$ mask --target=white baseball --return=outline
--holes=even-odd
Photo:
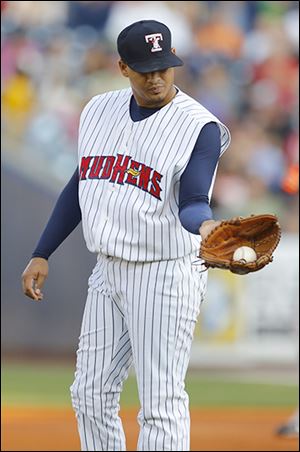
[[[240,261],[242,260],[246,262],[254,262],[257,258],[257,256],[255,250],[250,247],[246,246],[243,246],[236,249],[233,255],[233,260],[236,261]]]

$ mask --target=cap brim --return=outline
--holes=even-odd
[[[183,61],[173,53],[170,53],[169,55],[161,57],[157,56],[157,57],[143,62],[131,63],[126,63],[130,68],[136,72],[143,73],[153,72],[168,69],[166,68],[174,67],[183,66]]]

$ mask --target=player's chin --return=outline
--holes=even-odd
[[[158,92],[152,92],[148,93],[148,98],[151,103],[156,104],[159,106],[164,100],[166,96],[166,94],[162,91]]]

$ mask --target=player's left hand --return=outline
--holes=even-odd
[[[234,217],[227,220],[222,220],[217,226],[216,222],[210,220],[206,222],[206,228],[202,237],[199,253],[199,257],[204,261],[203,263],[206,268],[217,268],[230,270],[232,272],[241,275],[260,270],[273,260],[273,253],[279,243],[281,236],[281,228],[276,215],[268,214],[251,215],[247,217]],[[245,247],[249,255],[249,248],[252,253],[245,258],[235,258],[236,252]]]
[[[221,224],[221,221],[217,220],[207,220],[205,221],[204,221],[199,229],[199,232],[202,240],[203,240],[209,235],[212,230]]]

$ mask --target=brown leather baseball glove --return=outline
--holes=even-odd
[[[273,260],[272,255],[280,240],[281,236],[281,230],[277,216],[270,214],[262,214],[245,217],[235,217],[228,220],[221,221],[221,224],[214,228],[202,242],[200,246],[199,257],[204,260],[204,264],[206,268],[217,268],[230,270],[232,272],[240,275],[258,271]],[[243,246],[247,246],[255,250],[257,258],[254,262],[247,262],[244,260],[233,260],[233,255],[236,249]]]

